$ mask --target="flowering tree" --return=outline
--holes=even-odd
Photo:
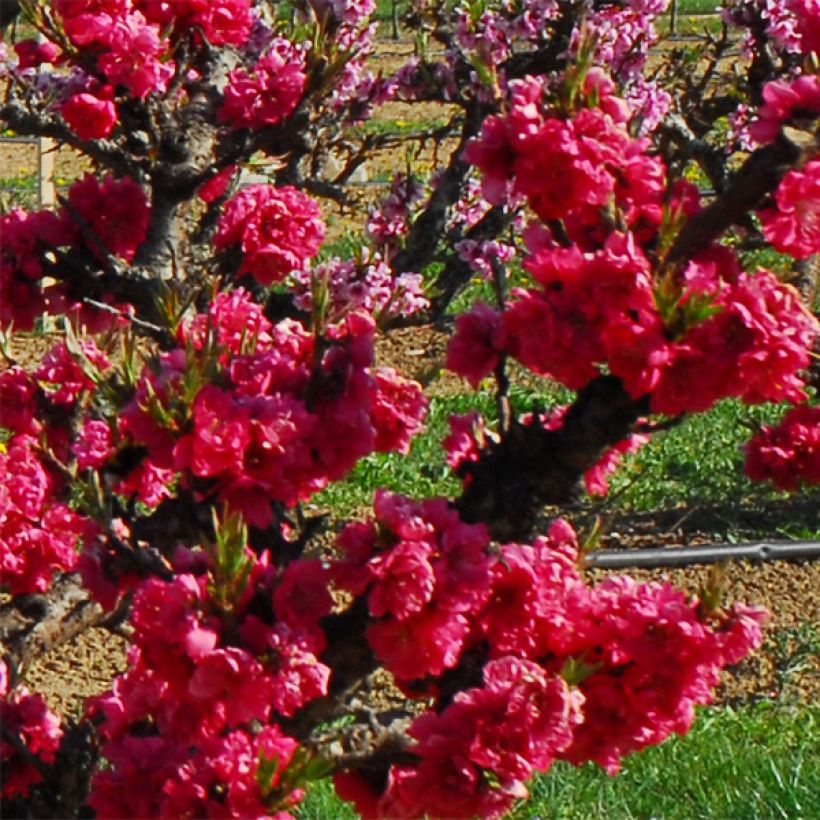
[[[560,517],[539,528],[540,510],[606,488],[606,473],[657,429],[726,398],[795,404],[779,428],[764,430],[748,447],[748,473],[787,489],[818,480],[820,425],[808,398],[806,373],[819,327],[795,286],[754,264],[751,251],[765,245],[796,259],[794,283],[804,284],[820,244],[820,170],[816,134],[820,100],[820,13],[815,2],[738,0],[726,7],[724,35],[703,43],[684,83],[677,63],[648,67],[662,0],[592,3],[575,0],[414,6],[417,55],[390,77],[369,71],[372,3],[312,0],[290,10],[246,0],[23,0],[23,13],[40,35],[6,48],[2,118],[15,132],[49,136],[87,155],[95,170],[73,184],[56,209],[1,216],[0,315],[5,341],[46,314],[63,318],[64,338],[31,373],[9,360],[0,377],[5,482],[0,492],[0,571],[21,618],[33,593],[48,593],[55,628],[12,632],[1,667],[3,797],[39,815],[75,815],[86,804],[101,816],[286,816],[312,779],[326,777],[367,816],[498,816],[526,792],[524,782],[556,761],[595,761],[615,774],[624,755],[689,729],[696,705],[709,702],[720,671],[759,644],[762,612],[688,597],[668,585],[613,578],[593,586],[583,576],[579,536]],[[317,546],[322,520],[306,517],[302,505],[372,452],[407,452],[425,417],[421,386],[374,361],[375,336],[398,324],[436,320],[476,273],[489,280],[494,304],[479,302],[456,319],[446,365],[478,388],[493,384],[497,417],[456,417],[444,449],[464,488],[457,498],[414,499],[379,490],[369,519],[340,526],[331,551]],[[367,220],[363,249],[351,259],[317,258],[326,232],[317,197],[343,202],[346,183],[373,150],[401,139],[352,129],[387,99],[446,103],[454,114],[440,135],[421,130],[402,139],[457,138],[449,160],[428,181],[400,175]],[[66,727],[20,684],[20,664],[101,615],[128,626],[129,668]],[[508,397],[511,362],[578,392],[570,406],[520,416]],[[730,38],[741,38],[743,53],[732,87],[713,82]],[[369,696],[378,671],[386,669],[405,698],[381,707]],[[258,153],[270,158],[271,184],[246,179],[241,168]],[[689,178],[696,167],[715,191],[708,201]],[[426,49],[430,39],[445,48],[441,60]]]

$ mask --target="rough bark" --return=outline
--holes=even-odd
[[[566,503],[577,495],[581,478],[609,448],[629,435],[636,421],[648,411],[647,400],[630,398],[617,376],[599,376],[583,389],[567,413],[560,429],[547,431],[538,422],[525,426],[515,421],[500,442],[489,447],[476,462],[465,463],[463,471],[468,479],[467,486],[455,505],[465,521],[486,523],[494,538],[500,541],[521,540],[530,537],[539,511],[543,506]]]
[[[0,651],[5,659],[10,661],[15,668],[27,665],[37,657],[57,647],[102,621],[107,615],[98,604],[90,600],[87,590],[82,587],[79,574],[66,574],[57,579],[47,594],[30,594],[17,597],[0,608]]]
[[[691,258],[700,251],[705,249],[734,225],[739,224],[749,213],[762,206],[766,197],[776,189],[783,177],[799,158],[801,153],[800,148],[782,135],[777,141],[753,153],[729,182],[723,194],[711,204],[690,218],[678,235],[667,257],[667,261],[680,264]]]

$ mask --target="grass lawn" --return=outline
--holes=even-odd
[[[717,0],[678,0],[677,9],[678,14],[688,15],[703,14],[712,14],[716,12],[721,3]]]

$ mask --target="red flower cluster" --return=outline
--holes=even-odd
[[[90,711],[104,718],[101,727],[104,755],[111,765],[95,777],[89,802],[102,817],[170,817],[191,816],[264,817],[299,800],[302,794],[279,789],[298,744],[269,723],[275,713],[287,716],[326,691],[330,672],[316,657],[325,645],[317,620],[328,612],[332,603],[324,584],[322,597],[312,594],[323,571],[309,562],[293,563],[284,577],[247,551],[245,559],[253,564],[244,591],[228,612],[217,607],[208,591],[213,581],[204,570],[201,553],[182,555],[180,559],[202,574],[177,573],[171,581],[148,579],[136,590],[131,618],[135,630],[126,673],[114,681],[113,691],[90,701]],[[250,602],[265,598],[279,619],[271,626],[249,612]]]
[[[500,180],[511,181],[513,194],[523,194],[546,225],[527,232],[531,252],[524,265],[540,287],[516,290],[503,315],[481,304],[460,318],[448,351],[448,366],[476,384],[493,370],[503,352],[513,356],[534,372],[553,377],[572,389],[580,389],[604,368],[620,378],[633,398],[650,395],[652,411],[674,415],[705,410],[722,397],[738,396],[749,402],[804,399],[803,382],[797,373],[809,363],[809,353],[820,326],[803,308],[796,293],[765,271],[746,276],[729,248],[715,246],[697,256],[682,273],[655,274],[643,247],[657,241],[664,214],[691,213],[699,206],[689,186],[679,187],[667,204],[665,170],[659,158],[647,154],[647,142],[629,137],[609,85],[597,84],[601,108],[583,108],[569,118],[543,111],[540,84],[531,79],[518,85],[509,114],[489,119],[466,155],[484,171],[485,195],[500,202]],[[818,251],[817,162],[811,164],[786,176],[777,195],[777,210],[763,212],[764,230],[775,246],[803,256]],[[767,105],[778,99],[770,88]]]
[[[225,204],[213,243],[218,248],[240,247],[243,255],[239,273],[248,273],[263,285],[281,281],[291,272],[303,269],[308,260],[317,253],[324,239],[325,229],[318,205],[312,198],[290,186],[278,187],[262,184],[247,185]]]
[[[66,205],[57,214],[51,211],[27,212],[17,209],[0,217],[0,233],[3,237],[0,256],[0,328],[13,322],[18,329],[31,330],[35,320],[49,309],[53,312],[66,312],[66,287],[60,283],[44,285],[43,278],[47,274],[42,260],[45,253],[61,247],[85,248],[101,261],[110,255],[131,261],[148,232],[149,208],[143,189],[131,179],[116,179],[109,174],[101,181],[89,173],[69,188]]]
[[[790,491],[798,488],[801,483],[808,485],[820,484],[820,408],[802,404],[791,409],[777,426],[766,426],[746,444],[745,472],[753,481],[771,481],[777,489]]]
[[[53,404],[63,406],[74,405],[83,393],[94,389],[95,383],[93,376],[100,374],[111,366],[108,359],[92,340],[78,342],[76,352],[72,353],[64,342],[58,343],[46,354],[34,374],[49,401]]]
[[[374,500],[375,522],[353,523],[344,529],[337,541],[346,558],[333,566],[336,584],[356,595],[366,595],[370,613],[376,619],[368,629],[367,637],[382,662],[400,680],[409,680],[437,674],[456,665],[470,627],[469,615],[489,594],[489,558],[486,553],[489,537],[485,527],[464,524],[443,498],[416,502],[380,489]]]
[[[804,379],[798,374],[810,363],[810,352],[820,329],[820,324],[802,305],[799,295],[792,287],[781,284],[774,275],[765,270],[754,274],[739,274],[734,282],[716,279],[711,286],[723,288],[713,301],[718,312],[695,326],[678,342],[671,347],[671,358],[651,396],[652,411],[673,414],[706,410],[722,397],[735,396],[748,403],[785,400],[800,401],[805,400]]]
[[[336,583],[366,599],[373,620],[366,635],[379,657],[411,693],[440,696],[444,679],[429,681],[446,670],[452,679],[481,660],[484,686],[466,688],[415,720],[409,734],[417,741],[409,749],[418,761],[391,767],[382,791],[352,771],[336,776],[337,789],[366,816],[409,817],[425,815],[455,817],[500,816],[514,799],[527,795],[523,782],[561,758],[576,763],[594,760],[614,774],[623,756],[691,726],[695,705],[709,703],[721,669],[760,644],[762,611],[735,607],[709,624],[697,603],[667,584],[642,584],[627,578],[609,578],[597,587],[589,586],[578,573],[578,540],[569,525],[559,519],[532,545],[508,544],[492,556],[485,528],[463,524],[442,498],[416,502],[380,490],[375,497],[375,521],[349,525],[337,539],[345,556],[331,568]]]
[[[31,330],[37,318],[46,311],[47,304],[55,299],[59,300],[64,290],[61,286],[40,287],[44,273],[41,253],[49,248],[70,244],[76,235],[72,227],[51,211],[29,212],[14,208],[7,214],[0,215],[0,234],[3,238],[0,248],[0,327],[6,328],[11,324],[22,330]]]
[[[764,236],[777,250],[799,258],[805,258],[820,252],[820,159],[808,163],[801,169],[788,172],[782,180],[775,196],[776,207],[767,209],[760,212]]]
[[[138,98],[142,98],[153,92],[164,92],[174,70],[172,65],[162,59],[169,50],[169,42],[161,36],[159,25],[149,23],[144,14],[127,0],[57,0],[53,6],[71,43],[77,47],[90,50],[96,57],[97,66],[110,84],[124,86],[129,93]]]
[[[230,44],[239,46],[249,38],[253,21],[250,0],[182,0],[172,3],[149,0],[54,0],[53,9],[72,44],[92,54],[101,73],[111,85],[124,87],[133,97],[143,98],[152,93],[164,93],[175,69],[170,41],[167,35],[173,33],[176,39],[186,32],[194,32],[215,45]]]
[[[181,471],[184,484],[202,488],[201,479],[210,479],[210,486],[252,525],[263,529],[271,523],[271,503],[277,500],[289,507],[346,474],[358,459],[378,449],[405,451],[420,426],[426,405],[419,386],[389,370],[372,370],[374,321],[363,314],[350,314],[341,324],[330,327],[321,343],[297,322],[285,321],[273,327],[242,290],[219,297],[211,306],[210,321],[223,348],[211,354],[204,347],[191,359],[182,348],[164,356],[159,374],[146,367],[134,400],[122,411],[119,433],[127,442],[148,447],[148,456],[139,468],[143,476],[149,465],[167,472],[166,479]],[[203,383],[186,410],[181,402],[186,373],[201,366],[203,356],[216,355],[223,366],[217,383]],[[205,318],[200,316],[187,331],[194,350],[204,344]],[[136,478],[137,472],[128,479],[134,488]]]
[[[485,122],[481,136],[469,145],[465,157],[483,171],[483,194],[492,203],[503,201],[510,184],[512,193],[524,196],[535,213],[545,222],[562,219],[569,239],[583,250],[595,246],[609,233],[601,222],[601,209],[615,205],[620,209],[626,226],[637,232],[658,228],[662,219],[665,188],[665,171],[662,161],[648,152],[648,140],[631,138],[626,128],[628,106],[613,96],[614,84],[599,71],[587,77],[586,92],[598,100],[598,107],[581,108],[572,118],[544,112],[542,107],[543,87],[535,78],[512,82],[512,107],[507,115],[490,117]]]
[[[5,661],[0,660],[0,725],[3,731],[0,741],[0,762],[2,766],[0,793],[4,799],[27,796],[30,786],[43,780],[39,769],[9,741],[9,737],[15,737],[31,756],[45,764],[53,763],[62,735],[59,717],[49,710],[42,696],[29,694],[25,688],[10,690],[8,671]]]
[[[277,37],[271,45],[267,54],[259,59],[250,74],[243,68],[236,69],[229,74],[228,84],[224,92],[224,100],[219,112],[219,120],[237,128],[259,129],[279,123],[293,112],[302,95],[306,81],[303,56],[289,41]]]
[[[796,18],[796,26],[800,39],[800,50],[805,54],[820,54],[820,4],[815,0],[787,0],[786,5]]]
[[[483,670],[484,686],[460,693],[442,713],[426,712],[414,722],[408,733],[417,741],[412,751],[420,757],[418,765],[392,766],[385,789],[380,795],[356,773],[337,774],[334,782],[340,796],[353,802],[364,817],[404,817],[491,818],[503,815],[514,800],[528,796],[522,782],[530,778],[534,771],[546,772],[558,754],[571,743],[574,724],[580,723],[583,698],[561,679],[546,672],[540,665],[509,656],[488,663]]]
[[[763,89],[763,104],[758,111],[758,119],[751,124],[749,130],[750,136],[757,142],[763,144],[773,141],[778,135],[782,126],[791,122],[793,119],[820,114],[820,77],[813,75],[802,75],[793,80],[778,80],[767,83]]]
[[[504,350],[503,321],[502,314],[480,300],[475,302],[470,310],[460,314],[456,320],[456,330],[448,343],[446,363],[447,368],[465,378],[475,390],[484,378],[494,372],[500,361]]]
[[[86,140],[106,138],[111,134],[117,122],[118,115],[115,103],[107,96],[105,91],[93,93],[87,91],[72,95],[61,106],[61,114],[72,129],[80,138]]]
[[[84,392],[94,385],[60,344],[48,355],[34,376],[47,381],[39,389],[35,379],[20,368],[12,368],[0,374],[0,425],[13,433],[4,447],[0,448],[0,472],[4,477],[0,492],[0,585],[7,587],[14,595],[48,590],[55,571],[72,569],[77,564],[77,545],[91,523],[57,499],[65,480],[54,474],[43,457],[51,445],[61,457],[67,453],[66,431],[59,427],[44,427],[37,419],[38,402],[49,402],[63,413]],[[100,364],[105,364],[104,358],[92,343],[86,343],[86,353]]]
[[[129,178],[116,179],[109,174],[101,181],[89,173],[72,185],[68,194],[68,212],[64,218],[73,225],[72,212],[78,215],[93,236],[83,238],[98,258],[108,253],[130,262],[146,236],[150,215],[145,193],[138,183]],[[82,228],[78,225],[78,233],[82,234]]]
[[[203,36],[211,45],[241,45],[246,42],[251,32],[254,21],[251,0],[176,0],[172,3],[153,0],[133,0],[134,6],[144,14],[149,22],[159,25],[162,30],[172,25],[177,34],[184,32],[194,32]]]

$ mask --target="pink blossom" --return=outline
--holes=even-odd
[[[419,613],[401,620],[390,618],[373,623],[367,628],[367,639],[386,668],[399,680],[412,680],[430,675],[439,675],[445,670],[456,665],[469,629],[468,619],[462,614],[432,607],[428,607]]]
[[[7,688],[7,669],[5,661],[0,660],[0,724],[3,728],[3,736],[0,740],[0,758],[2,762],[3,778],[1,794],[3,798],[25,797],[28,793],[30,786],[43,780],[42,775],[36,766],[7,740],[6,735],[16,738],[33,758],[44,764],[53,763],[63,734],[59,716],[49,710],[45,701],[40,694],[31,695],[25,687],[9,692]]]
[[[478,461],[481,452],[486,445],[483,420],[477,410],[468,414],[460,415],[451,415],[448,420],[450,432],[443,440],[442,445],[446,452],[446,462],[455,471],[464,462]]]
[[[70,447],[77,458],[77,465],[81,470],[100,467],[114,452],[111,437],[111,428],[107,422],[95,419],[87,419],[77,437]]]
[[[147,233],[150,215],[146,196],[140,185],[130,178],[116,179],[109,174],[101,182],[89,173],[72,185],[68,193],[68,204],[83,220],[88,229],[93,233],[94,239],[86,240],[91,252],[99,259],[106,251],[130,262]],[[63,217],[71,224],[70,209]]]
[[[206,203],[209,204],[222,197],[226,192],[235,174],[237,169],[235,165],[229,165],[220,171],[201,186],[196,195]]]
[[[820,161],[810,161],[800,169],[790,171],[783,177],[775,195],[776,206],[760,212],[764,236],[778,251],[790,254],[798,258],[805,258],[820,252]]]
[[[279,187],[258,184],[247,186],[227,202],[219,223],[214,243],[217,248],[226,248],[238,244],[243,254],[240,273],[248,273],[264,285],[280,281],[292,271],[302,269],[309,258],[316,254],[324,238],[325,230],[318,206],[312,199],[291,186]]]
[[[176,3],[177,25],[181,28],[198,28],[209,42],[214,45],[243,45],[250,35],[254,20],[250,0],[184,0]],[[152,5],[151,0],[142,0],[148,8]]]
[[[61,107],[61,112],[66,121],[79,137],[84,140],[102,139],[109,136],[117,123],[118,116],[116,106],[111,100],[98,97],[90,93],[84,92],[70,97]]]
[[[746,445],[745,473],[754,481],[771,481],[778,490],[794,491],[801,483],[807,485],[820,484],[820,408],[802,404],[790,409],[779,424],[762,428]]]
[[[801,53],[806,54],[813,53],[820,53],[820,5],[817,0],[787,0],[785,5],[795,18]]]
[[[35,379],[26,371],[17,364],[0,373],[0,426],[14,433],[28,435],[36,435],[43,426],[37,418],[37,411],[36,402],[38,387]]]
[[[534,772],[546,772],[557,755],[569,746],[573,737],[574,727],[582,722],[580,708],[583,698],[572,695],[563,679],[550,676],[536,663],[508,656],[488,663],[484,669],[484,687],[458,693],[454,703],[438,716],[428,713],[417,719],[409,733],[420,741],[416,752],[424,758],[437,758],[446,753],[448,745],[456,740],[456,749],[463,749],[472,764],[493,771],[502,782],[528,780]]]
[[[270,702],[279,714],[290,717],[300,708],[310,701],[327,694],[332,670],[318,660],[314,651],[318,647],[311,632],[282,623],[278,623],[273,627],[266,630],[264,650],[270,659],[266,666],[266,674],[269,678],[269,694]]]
[[[404,378],[391,368],[378,368],[371,371],[374,383],[372,403],[372,418],[376,431],[375,450],[382,452],[394,451],[404,453],[409,452],[412,439],[421,430],[427,407],[427,402],[418,383]]]
[[[193,404],[193,430],[191,434],[180,439],[175,448],[175,466],[177,470],[190,469],[195,475],[205,477],[241,471],[245,452],[251,441],[250,413],[236,402],[230,393],[207,384],[198,393]]]
[[[149,24],[141,12],[134,11],[116,16],[105,34],[105,49],[98,58],[100,67],[111,84],[126,86],[133,96],[142,99],[150,93],[163,93],[174,72],[173,64],[159,59],[168,49],[169,41],[161,40],[157,26]]]
[[[73,354],[64,342],[60,342],[48,352],[34,373],[49,400],[56,405],[73,405],[83,393],[93,391],[95,387],[95,378],[99,378],[101,373],[110,367],[108,359],[92,340],[78,343],[78,350]]]
[[[374,559],[370,564],[374,579],[368,601],[371,614],[377,617],[390,614],[400,620],[405,620],[414,614],[421,611],[431,600],[435,586],[435,576],[430,560],[432,553],[431,547],[423,542],[401,542],[387,553]]]
[[[36,68],[45,63],[53,63],[61,52],[60,47],[51,41],[39,42],[32,38],[15,41],[13,48],[19,58],[18,69]]]
[[[248,352],[255,353],[270,350],[272,345],[272,326],[269,320],[265,317],[262,306],[254,301],[249,293],[242,288],[220,291],[209,304],[207,313],[197,314],[188,325],[182,325],[180,329],[180,342],[191,343],[197,351],[205,346],[209,330],[216,329],[218,344],[222,345],[231,353],[237,355]]]
[[[284,812],[273,815],[269,803],[269,795],[277,793],[297,746],[295,741],[281,733],[276,727],[268,726],[254,736],[240,729],[222,737],[209,740],[174,772],[174,776],[166,780],[162,788],[162,804],[157,816],[169,818],[190,817],[273,817],[283,820],[291,815]],[[277,763],[269,783],[260,782],[260,763],[263,758]],[[302,793],[297,791],[280,796],[277,804],[290,806],[298,802]]]
[[[291,562],[285,570],[274,594],[274,609],[278,618],[290,625],[318,629],[320,619],[331,611],[333,603],[329,590],[330,571],[319,559],[303,559]]]
[[[752,123],[749,129],[750,136],[758,143],[767,143],[773,141],[778,134],[782,125],[787,124],[795,117],[812,116],[820,114],[820,77],[813,75],[802,75],[792,80],[778,80],[767,83],[763,90],[763,103],[758,112],[758,119]]]
[[[218,115],[220,120],[236,128],[258,129],[277,124],[291,114],[302,96],[306,80],[302,56],[289,41],[277,37],[266,55],[259,60],[250,75],[244,68],[237,68],[229,74],[229,81],[224,93],[224,100]]]
[[[477,301],[469,311],[460,315],[456,322],[456,331],[448,343],[446,367],[466,378],[475,389],[487,375],[494,372],[504,352],[504,344],[502,332],[502,315],[482,301]]]
[[[45,251],[73,242],[75,235],[74,227],[64,216],[47,211],[29,213],[19,209],[12,209],[9,213],[0,215],[0,232],[4,240],[0,244],[0,293],[4,294],[0,302],[0,327],[6,328],[12,321],[17,329],[31,330],[37,318],[43,314],[47,307],[48,294],[60,293],[60,284],[44,288],[41,278],[44,274],[43,255]]]
[[[674,358],[664,370],[652,397],[652,411],[673,414],[705,410],[719,398],[735,395],[750,403],[785,400],[800,401],[804,398],[804,383],[799,373],[809,363],[809,352],[820,330],[820,325],[803,307],[797,294],[791,287],[782,284],[769,272],[761,271],[754,275],[741,274],[733,285],[725,286],[717,302],[722,310],[694,327],[674,348]]]

